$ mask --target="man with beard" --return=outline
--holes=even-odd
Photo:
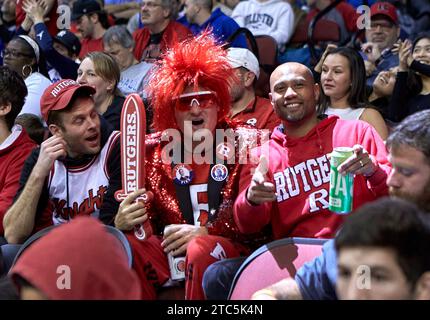
[[[243,48],[229,48],[227,51],[227,57],[231,66],[234,71],[234,78],[231,83],[230,90],[232,105],[230,113],[230,119],[248,124],[259,129],[269,129],[271,133],[275,127],[281,123],[273,109],[270,101],[266,98],[256,96],[255,91],[255,85],[260,73],[260,68],[259,63],[256,57],[250,50]]]
[[[66,79],[53,84],[46,89],[41,99],[41,113],[52,136],[43,142],[40,147],[34,150],[27,159],[22,170],[17,194],[13,204],[6,213],[4,219],[5,238],[10,244],[22,243],[33,233],[49,225],[64,223],[78,215],[89,215],[98,216],[101,209],[116,210],[118,205],[113,209],[108,208],[110,204],[103,201],[105,193],[109,194],[119,189],[120,171],[119,132],[111,133],[107,125],[97,113],[92,96],[95,92],[94,88],[79,84],[73,80]]]
[[[365,29],[365,36],[367,42],[362,45],[362,55],[365,60],[365,64],[367,77],[367,86],[371,87],[377,76],[380,72],[397,66],[399,62],[397,54],[392,51],[394,45],[399,38],[400,32],[399,21],[395,6],[388,2],[376,2],[371,6],[370,11],[371,20],[370,27]]]
[[[81,60],[85,57],[87,53],[95,51],[103,51],[103,36],[106,30],[109,26],[108,20],[106,12],[102,10],[100,4],[95,0],[78,0],[73,4],[72,15],[72,20],[76,21],[78,30],[82,34],[81,49],[79,53],[79,57]]]
[[[386,181],[390,168],[386,155],[386,148],[382,140],[373,128],[363,121],[342,120],[335,116],[318,116],[316,109],[320,88],[314,81],[312,73],[306,66],[298,63],[286,63],[276,68],[270,78],[271,91],[270,96],[273,107],[282,124],[273,131],[271,138],[267,143],[253,150],[253,156],[261,161],[258,165],[252,164],[243,166],[239,183],[240,193],[234,204],[234,217],[240,231],[246,234],[260,231],[267,226],[271,227],[274,240],[288,237],[333,238],[342,223],[345,216],[329,211],[329,200],[330,164],[327,156],[335,147],[353,147],[353,155],[337,168],[341,174],[350,173],[355,175],[354,181],[353,208],[357,208],[363,204],[388,194]],[[223,270],[231,268],[222,261],[215,264],[206,272],[204,282],[205,292],[208,298],[222,298],[217,292],[226,291],[216,286],[225,275]]]
[[[387,180],[390,195],[412,201],[425,211],[430,213],[430,110],[426,110],[407,117],[392,132],[387,140],[387,146],[390,152],[389,159],[393,168]],[[295,277],[283,280],[265,289],[256,292],[253,297],[257,299],[308,299],[317,300],[336,299],[335,285],[337,280],[336,267],[337,256],[333,241],[329,241],[324,245],[322,255],[300,268]]]

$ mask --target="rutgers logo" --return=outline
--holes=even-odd
[[[81,203],[76,202],[70,203],[71,207],[66,207],[68,202],[64,199],[55,198],[52,200],[54,205],[55,211],[55,218],[61,218],[59,219],[69,220],[76,217],[78,215],[90,215],[101,208],[103,201],[105,193],[107,190],[107,186],[99,186],[98,190],[96,195],[93,194],[93,189],[89,190],[87,198],[83,199]]]

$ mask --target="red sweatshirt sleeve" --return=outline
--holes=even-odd
[[[4,180],[4,184],[0,191],[0,236],[4,236],[4,231],[3,222],[4,216],[7,211],[12,204],[20,184],[19,182],[20,178],[21,170],[25,161],[34,146],[30,144],[22,145],[22,149],[14,153],[13,157],[10,157],[7,166],[7,172]]]
[[[246,194],[251,182],[252,175],[255,165],[251,164],[243,165],[240,175],[239,184],[239,195],[234,203],[233,212],[235,221],[240,231],[245,234],[253,233],[261,231],[262,228],[270,222],[271,215],[272,203],[266,203],[256,206],[251,205],[246,198]],[[267,175],[269,181],[273,182],[272,176],[269,172]]]

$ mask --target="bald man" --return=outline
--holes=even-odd
[[[388,194],[386,181],[391,168],[387,158],[386,148],[382,140],[372,127],[361,121],[344,121],[335,116],[318,116],[316,109],[319,93],[319,86],[314,81],[311,71],[304,65],[297,63],[286,63],[279,66],[272,74],[270,80],[270,96],[271,103],[282,124],[274,130],[270,140],[264,145],[253,150],[253,155],[261,161],[256,165],[251,163],[243,167],[239,181],[240,193],[234,204],[234,218],[241,232],[246,234],[259,231],[267,226],[271,226],[274,240],[289,237],[322,238],[333,238],[343,221],[343,216],[329,211],[329,195],[330,165],[328,155],[337,147],[353,147],[354,154],[342,164],[338,171],[355,174],[353,209]],[[207,273],[218,274],[228,262],[220,262],[208,269]],[[205,274],[205,288],[211,288],[212,279],[219,284],[218,278]]]

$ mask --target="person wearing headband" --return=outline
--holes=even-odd
[[[19,74],[24,79],[28,92],[25,103],[20,114],[29,113],[34,114],[41,117],[40,108],[40,98],[43,92],[51,83],[47,72],[45,59],[43,53],[36,42],[28,36],[20,35],[21,36],[14,37],[8,44],[4,51],[3,57],[5,66]]]

